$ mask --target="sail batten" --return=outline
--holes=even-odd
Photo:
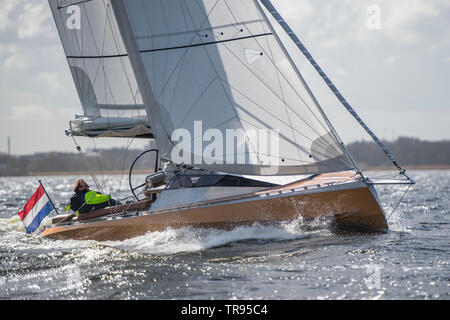
[[[251,38],[256,38],[271,35],[271,33],[262,33],[264,34],[260,34],[243,37],[215,41],[205,42],[200,43],[181,46],[172,47],[160,48],[144,50],[139,51],[142,53],[145,53],[161,51],[173,50],[182,49],[186,49],[195,47],[212,45],[217,44],[235,41],[243,40]]]

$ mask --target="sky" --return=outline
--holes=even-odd
[[[400,136],[415,137],[428,140],[450,139],[450,0],[275,0],[274,4],[321,66],[361,117],[380,138],[392,140]],[[7,137],[11,137],[11,153],[17,155],[52,151],[75,152],[74,142],[63,133],[76,113],[81,113],[81,107],[48,4],[46,0],[0,0],[0,93],[0,152],[7,152]],[[287,42],[288,49],[334,125],[345,142],[369,138],[337,101],[294,46]],[[129,141],[123,140],[99,139],[96,147],[126,146]],[[82,148],[93,147],[90,139],[81,140]],[[133,142],[132,147],[142,147],[147,141]]]

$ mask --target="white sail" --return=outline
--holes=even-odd
[[[66,134],[96,137],[152,137],[149,121],[135,77],[109,0],[92,0],[88,1],[72,0],[49,0],[50,5],[63,46],[83,109],[83,114],[78,116],[71,122]]]
[[[112,0],[116,15],[126,15],[117,19],[122,35],[128,37],[138,54],[131,58],[133,67],[143,67],[143,80],[149,84],[152,99],[147,110],[153,120],[157,120],[167,137],[172,137],[176,130],[183,129],[189,132],[191,140],[187,145],[191,146],[191,153],[188,157],[192,163],[204,168],[239,174],[292,174],[336,171],[354,168],[317,107],[258,4],[251,0],[168,0],[162,1]],[[228,129],[243,132],[243,139],[238,140],[234,149],[215,150],[214,159],[208,159],[204,152],[209,142],[202,134],[209,129],[217,130],[226,138]],[[275,152],[270,148],[259,148],[258,136],[253,132],[264,129],[267,133],[278,132],[279,144]],[[271,164],[277,162],[277,171],[268,173],[264,169],[268,158]],[[162,145],[163,156],[170,158],[168,152],[174,145]],[[241,151],[246,161],[236,161]],[[202,130],[197,130],[200,122]],[[202,159],[201,166],[197,160]]]
[[[138,81],[148,95],[143,96],[147,111],[154,123],[155,134],[164,157],[173,158],[174,144],[169,141],[179,129],[183,129],[190,133],[190,141],[183,145],[192,147],[185,163],[199,164],[199,167],[231,173],[244,174],[296,174],[326,172],[353,169],[352,164],[338,140],[318,108],[309,90],[281,44],[260,6],[254,0],[176,0],[154,1],[130,0],[112,0],[122,37],[127,39],[126,44],[135,73],[139,72]],[[212,140],[205,139],[203,133],[210,129],[226,138],[228,130],[243,133],[234,149],[225,148],[226,142],[221,150],[216,150],[212,160],[204,151]],[[269,133],[277,132],[278,145],[275,151],[271,147],[260,148],[260,141],[254,131],[263,130]],[[264,171],[268,159],[270,164],[277,163],[276,173]],[[197,130],[199,122],[202,130]]]

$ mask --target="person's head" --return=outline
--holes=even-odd
[[[74,193],[80,192],[85,191],[83,190],[89,191],[89,187],[87,183],[82,179],[78,179],[74,184],[74,188],[73,189]]]

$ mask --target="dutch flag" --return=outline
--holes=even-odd
[[[41,184],[34,194],[29,200],[26,204],[23,210],[18,213],[26,229],[27,233],[32,233],[37,230],[42,221],[54,208],[43,188]]]

